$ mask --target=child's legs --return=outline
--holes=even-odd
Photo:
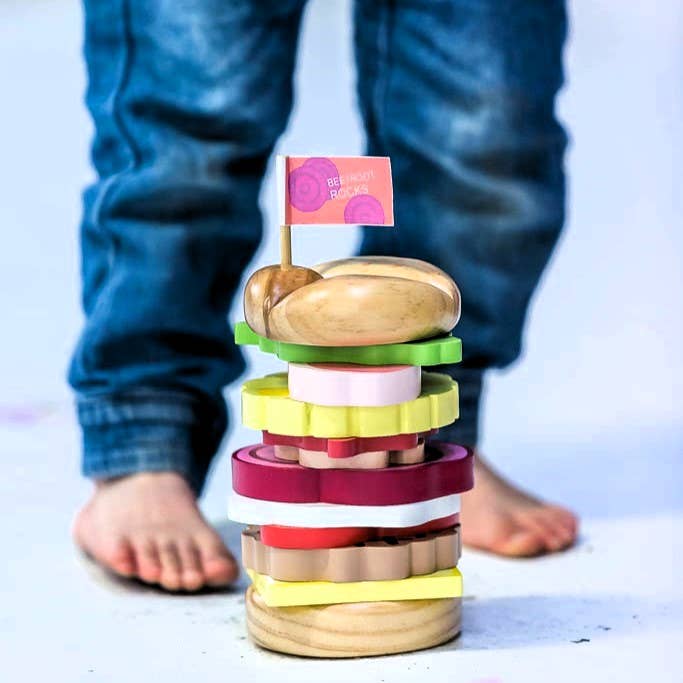
[[[144,0],[85,1],[86,55],[89,80],[87,102],[96,126],[93,155],[98,178],[86,192],[82,227],[83,293],[86,323],[71,366],[69,379],[78,394],[79,414],[84,436],[84,474],[94,478],[108,478],[141,471],[175,470],[185,476],[198,491],[228,421],[220,390],[242,372],[244,362],[232,342],[226,316],[243,270],[259,244],[262,229],[257,200],[266,162],[291,110],[293,66],[303,0],[253,2]]]
[[[397,229],[365,228],[362,253],[386,253],[420,258],[440,266],[454,277],[462,291],[463,313],[455,334],[463,338],[464,363],[447,369],[461,382],[461,419],[443,436],[475,446],[482,373],[487,368],[509,365],[520,353],[522,329],[528,302],[560,233],[564,214],[563,154],[567,138],[554,115],[554,98],[562,82],[562,48],[566,30],[563,2],[514,2],[449,0],[444,2],[356,3],[356,43],[360,97],[371,153],[391,155],[394,180]]]
[[[508,364],[519,355],[523,323],[530,298],[560,233],[564,211],[564,182],[562,161],[566,138],[554,115],[554,99],[562,81],[561,53],[566,27],[563,4],[556,0],[515,2],[448,0],[438,2],[415,0],[403,3],[356,3],[356,37],[360,94],[371,153],[391,155],[394,176],[397,229],[366,228],[362,251],[414,256],[435,263],[453,275],[462,289],[463,317],[455,332],[464,339],[464,363],[446,368],[461,384],[461,419],[440,437],[470,445],[478,444],[478,416],[483,370]],[[562,549],[573,542],[577,532],[576,518],[568,510],[541,502],[500,477],[477,452],[474,490],[463,497],[463,538],[467,544],[505,555],[529,555]]]

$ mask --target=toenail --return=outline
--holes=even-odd
[[[139,575],[142,580],[148,582],[156,582],[160,579],[161,570],[158,568],[147,567],[140,570]]]
[[[179,590],[181,586],[180,578],[178,577],[171,578],[167,577],[162,577],[160,581],[161,585],[168,590],[173,590],[171,591]]]
[[[131,555],[131,549],[125,542],[115,543],[115,545],[103,553],[102,560],[108,567],[120,574],[129,575],[133,573],[134,565]]]
[[[196,590],[202,587],[204,583],[204,577],[198,572],[193,570],[191,571],[187,571],[183,573],[183,585],[186,590]]]

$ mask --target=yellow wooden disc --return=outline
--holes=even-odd
[[[459,634],[461,626],[461,598],[430,600],[391,601],[292,607],[269,607],[251,585],[246,594],[247,627],[252,640],[260,646],[279,652],[308,657],[341,658],[381,655],[425,649],[447,642]]]
[[[423,575],[417,575],[402,579],[351,582],[340,583],[325,581],[280,581],[250,569],[246,570],[255,588],[268,606],[287,606],[384,601],[398,601],[462,597],[462,576],[458,569],[454,567]]]
[[[286,372],[244,382],[242,390],[242,419],[245,426],[258,430],[266,430],[276,434],[298,436],[314,436],[322,438],[370,437],[423,432],[449,425],[458,418],[458,385],[452,378],[444,374],[424,372],[422,376],[422,392],[417,399],[393,405],[377,407],[357,406],[324,406],[292,400],[288,394]]]

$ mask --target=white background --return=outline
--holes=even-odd
[[[680,661],[682,591],[673,579],[680,560],[683,497],[682,340],[683,234],[681,196],[683,133],[683,6],[675,0],[643,3],[603,0],[572,3],[572,35],[566,57],[568,82],[559,110],[570,131],[570,218],[563,238],[532,307],[522,362],[490,379],[484,423],[484,450],[506,473],[548,497],[567,503],[583,516],[583,538],[577,549],[553,559],[511,562],[466,551],[462,564],[467,593],[464,634],[457,644],[431,652],[386,659],[339,663],[284,659],[255,650],[245,640],[238,594],[177,599],[142,589],[133,590],[83,571],[68,543],[68,522],[88,488],[78,477],[78,444],[64,372],[80,326],[77,232],[81,188],[91,177],[87,159],[91,127],[82,105],[81,18],[78,6],[61,0],[25,2],[0,1],[0,523],[5,551],[0,556],[0,677],[4,680],[98,681],[147,680],[156,672],[167,680],[242,681],[245,673],[313,680],[410,680],[439,672],[450,680],[476,681],[595,680],[674,680],[675,660]],[[315,0],[307,13],[297,78],[297,104],[280,152],[350,154],[363,151],[354,100],[348,1]],[[353,230],[296,229],[295,260],[306,264],[351,253],[358,237]],[[214,520],[224,519],[229,466],[225,455],[218,463],[203,506]],[[270,232],[253,267],[277,260],[273,181],[269,175],[262,197]],[[254,375],[279,367],[272,359],[249,352]],[[256,438],[246,430],[234,428],[224,452]],[[235,540],[235,529],[225,525],[226,535]]]

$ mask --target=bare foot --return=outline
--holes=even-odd
[[[138,578],[145,582],[157,584],[170,591],[182,590],[195,591],[205,586],[219,587],[227,585],[237,577],[238,569],[235,561],[216,532],[210,527],[199,511],[194,494],[184,479],[173,471],[135,474],[97,484],[93,496],[77,516],[73,530],[74,539],[81,548],[106,568],[124,577]]]
[[[572,512],[562,507],[546,503],[526,493],[501,477],[477,454],[475,458],[475,488],[462,497],[462,530],[464,543],[472,547],[489,551],[500,555],[516,557],[527,557],[565,549],[575,542],[578,531],[578,519]]]

